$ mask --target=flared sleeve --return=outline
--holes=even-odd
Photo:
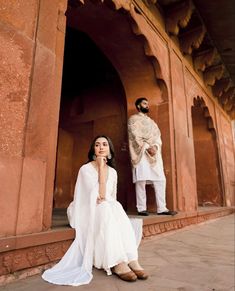
[[[93,251],[94,247],[93,243],[94,227],[94,222],[96,201],[98,194],[98,177],[90,164],[85,164],[80,168],[77,179],[74,195],[74,199],[68,208],[68,213],[70,225],[75,229],[76,234],[75,239],[68,250],[59,263],[52,268],[44,272],[43,279],[51,283],[61,285],[68,285],[77,286],[89,283],[92,279]]]

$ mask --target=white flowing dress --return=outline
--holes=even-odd
[[[98,177],[98,173],[91,163],[82,166],[79,171],[75,188],[74,199],[69,206],[67,211],[70,224],[76,231],[75,239],[63,257],[58,264],[43,273],[42,278],[48,282],[60,285],[68,285],[77,286],[90,283],[92,276],[92,268],[93,264],[97,268],[106,270],[108,275],[112,274],[110,268],[123,261],[127,262],[138,259],[137,249],[142,236],[142,219],[129,219],[121,205],[116,199],[117,187],[117,172],[112,168],[108,166],[108,175],[106,185],[106,194],[105,201],[99,204],[96,203],[99,188]]]

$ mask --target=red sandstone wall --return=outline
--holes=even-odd
[[[1,84],[0,97],[0,209],[1,216],[0,225],[0,237],[14,237],[1,241],[1,256],[0,273],[4,274],[47,262],[48,250],[44,256],[41,246],[30,249],[32,245],[44,244],[49,238],[42,238],[32,243],[30,236],[22,236],[19,240],[19,234],[37,233],[50,227],[55,168],[58,122],[60,98],[61,75],[63,60],[65,21],[64,13],[66,9],[67,1],[60,0],[46,1],[29,0],[26,5],[24,0],[0,0],[0,80]],[[191,113],[194,98],[200,96],[205,103],[217,134],[219,164],[221,172],[224,203],[229,206],[234,204],[234,175],[234,143],[232,137],[231,123],[213,98],[210,91],[195,72],[190,63],[179,51],[177,45],[165,34],[161,17],[155,19],[149,10],[145,13],[156,27],[152,29],[141,15],[131,11],[137,25],[132,27],[124,14],[104,8],[104,14],[91,14],[97,12],[84,7],[82,11],[97,17],[96,27],[86,24],[86,17],[75,13],[70,19],[72,27],[77,25],[91,35],[119,72],[127,98],[127,115],[134,113],[134,100],[142,94],[149,98],[152,110],[151,115],[158,123],[162,132],[163,146],[163,155],[167,180],[167,195],[168,205],[189,213],[196,210],[198,199],[196,190],[197,178],[195,164],[193,125]],[[128,207],[134,209],[134,191],[131,182],[127,183],[123,174],[123,183],[125,183]],[[68,153],[71,148],[70,138],[64,138],[66,134],[62,132],[61,138],[68,144],[67,152],[58,148],[66,158],[65,164],[69,170],[68,164],[71,157]],[[53,245],[49,249],[49,259],[54,260],[62,256],[61,250]],[[74,139],[76,149],[80,145],[85,154],[88,138],[82,141]],[[94,133],[99,133],[102,129],[102,123],[107,121],[104,116],[95,126]],[[75,159],[71,174],[74,179],[81,160]],[[106,25],[102,21],[106,13],[113,21],[113,27]],[[120,157],[121,171],[125,172],[126,152]],[[67,180],[58,173],[58,181],[69,188]],[[115,119],[108,119],[114,130],[118,131]],[[50,252],[56,249],[58,256],[50,256]],[[53,235],[52,241],[63,239]],[[64,197],[58,197],[65,206]],[[149,208],[154,204],[151,196]],[[30,250],[29,258],[25,255]],[[119,138],[117,133],[113,139]],[[56,169],[60,172],[61,165]],[[27,246],[23,244],[28,239]],[[165,88],[162,92],[159,88]]]
[[[32,0],[27,1],[27,5],[22,1],[0,1],[0,39],[1,70],[0,75],[1,84],[0,145],[0,172],[1,198],[0,210],[2,219],[0,221],[0,235],[4,236],[42,231],[44,224],[50,223],[50,218],[43,218],[44,210],[51,212],[51,197],[47,201],[47,196],[51,189],[51,181],[54,175],[54,159],[48,160],[48,155],[54,155],[56,145],[58,101],[60,90],[61,68],[63,56],[64,22],[64,17],[60,10],[65,10],[66,1],[54,1],[50,3],[46,1],[40,1]],[[57,106],[57,110],[52,111]]]
[[[64,41],[65,19],[64,15],[67,1],[58,0],[50,2],[43,0],[39,2],[35,0],[27,1],[27,5],[22,1],[2,1],[0,5],[5,9],[0,9],[0,35],[1,65],[0,78],[2,87],[1,91],[0,138],[0,157],[1,201],[0,210],[3,218],[0,222],[1,236],[37,232],[50,227],[57,138],[59,104]],[[79,18],[78,25],[89,33],[110,59],[118,71],[126,91],[128,115],[133,113],[133,102],[140,94],[148,97],[153,106],[153,117],[159,122],[165,146],[163,152],[168,183],[168,199],[172,205],[181,210],[190,211],[197,207],[196,182],[192,122],[190,112],[194,97],[200,96],[204,99],[218,134],[218,146],[226,205],[234,204],[234,145],[232,140],[231,123],[218,106],[191,66],[179,52],[178,48],[165,33],[160,24],[156,31],[150,28],[142,16],[132,11],[138,29],[131,28],[125,15],[109,10],[105,6],[104,11],[114,18],[112,33],[97,21],[95,26],[86,26],[85,18],[72,17],[70,25],[75,26]],[[158,80],[165,82],[166,91],[162,94]],[[133,31],[145,37],[145,51],[143,40],[134,35]],[[155,61],[147,60],[147,55],[153,56]],[[127,194],[133,202],[134,192]],[[163,100],[169,102],[164,105],[158,106]],[[96,18],[103,20],[103,14]],[[92,10],[85,12],[93,14]],[[101,29],[104,34],[98,34]]]
[[[223,184],[225,196],[225,201],[227,206],[235,205],[235,146],[232,133],[232,125],[230,120],[223,114],[216,109],[216,118],[218,130],[218,144],[220,151],[219,151],[221,167],[223,172]]]
[[[21,186],[21,178],[23,166],[23,156],[24,147],[25,127],[27,115],[27,109],[29,102],[29,95],[30,79],[32,76],[32,67],[35,45],[34,41],[36,29],[36,16],[38,8],[37,0],[30,0],[26,9],[22,0],[17,3],[14,1],[1,1],[0,4],[0,61],[1,65],[0,76],[1,87],[0,94],[0,99],[1,103],[0,110],[0,183],[1,186],[0,195],[1,204],[0,205],[1,217],[0,224],[1,236],[15,234],[16,222],[18,218],[17,214],[20,201],[19,193]]]

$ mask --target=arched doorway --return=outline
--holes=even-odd
[[[198,206],[223,206],[223,193],[221,181],[221,176],[218,153],[216,131],[214,127],[213,122],[208,109],[205,105],[203,99],[198,97],[194,99],[194,106],[192,106],[192,116],[193,130],[194,144],[195,156],[196,172],[197,186]]]
[[[54,201],[54,208],[66,208],[73,198],[74,188],[78,171],[81,165],[87,161],[87,154],[91,141],[96,135],[103,134],[107,135],[111,138],[118,153],[116,159],[118,169],[122,174],[123,160],[127,159],[127,152],[120,150],[126,137],[126,99],[124,90],[118,74],[115,69],[107,58],[86,33],[73,28],[67,27],[66,35],[64,61],[61,101],[57,155]],[[126,208],[126,200],[122,181],[124,176],[120,173],[119,178],[119,186],[118,199]]]
[[[111,85],[110,81],[106,83],[102,96],[106,95],[105,104],[108,100],[106,114],[112,115],[117,105],[113,105],[112,102],[118,103],[119,111],[115,118],[107,120],[103,119],[108,126],[106,134],[110,136],[113,140],[118,159],[117,166],[119,182],[118,187],[118,199],[128,211],[135,211],[135,192],[132,178],[130,161],[128,149],[127,130],[127,117],[136,111],[134,103],[136,99],[141,96],[146,96],[149,100],[151,104],[151,117],[157,121],[162,131],[162,136],[165,147],[163,153],[165,161],[166,159],[165,167],[167,175],[167,193],[169,194],[168,205],[173,204],[171,172],[170,148],[167,148],[169,136],[168,101],[166,97],[166,89],[163,84],[157,80],[155,72],[156,68],[146,56],[143,39],[142,37],[138,37],[133,33],[132,22],[129,16],[121,11],[117,11],[110,9],[104,4],[96,5],[90,1],[86,1],[85,5],[79,6],[69,6],[66,14],[68,31],[80,31],[80,35],[86,36],[93,43],[109,64],[108,68],[112,67],[111,71],[115,71],[116,79],[116,86]],[[87,62],[86,67],[80,75],[76,78],[77,72],[81,66],[78,64],[71,78],[80,79],[84,81],[84,74],[88,69],[86,83],[88,86],[88,91],[86,96],[80,91],[75,94],[81,96],[72,101],[68,101],[71,97],[62,97],[60,117],[60,124],[58,150],[56,179],[54,207],[66,207],[72,199],[73,193],[73,186],[76,178],[77,170],[68,168],[70,162],[76,163],[75,169],[77,169],[84,161],[78,160],[77,155],[74,161],[70,153],[74,147],[75,138],[71,136],[71,130],[68,129],[68,124],[63,116],[68,113],[70,106],[72,114],[80,115],[79,120],[83,122],[82,129],[80,128],[81,135],[83,129],[87,137],[80,137],[79,146],[81,146],[80,151],[84,151],[82,155],[85,157],[90,141],[97,133],[100,134],[103,122],[97,123],[97,119],[94,125],[90,117],[96,110],[97,104],[102,107],[102,100],[97,99],[100,87],[90,88],[94,72],[99,62],[91,61],[89,67]],[[65,160],[67,160],[67,176],[66,182],[62,176],[63,171],[59,171]],[[83,61],[91,59],[94,52],[88,53],[89,49],[87,47],[83,53]],[[86,100],[91,99],[96,102],[90,102],[89,114],[88,111],[78,112],[82,110]],[[81,41],[71,41],[71,47],[76,47],[79,52]],[[62,184],[67,184],[67,199],[63,198]],[[149,198],[150,208],[156,204],[152,201],[153,196]],[[69,123],[71,127],[73,118],[69,117]],[[78,127],[78,122],[75,122],[76,128],[79,128],[81,124]],[[71,65],[74,69],[74,59]],[[119,90],[115,90],[118,83]],[[62,92],[62,95],[70,95]],[[103,73],[106,77],[108,73]],[[65,87],[63,83],[63,92]],[[112,111],[112,114],[107,112]],[[60,147],[64,144],[63,148]]]

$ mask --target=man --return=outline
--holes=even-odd
[[[131,160],[133,168],[133,183],[135,183],[137,209],[139,215],[148,216],[146,201],[146,184],[153,184],[157,206],[157,215],[174,215],[178,212],[167,210],[166,205],[165,193],[166,187],[166,180],[163,168],[163,163],[161,153],[161,146],[162,144],[160,131],[157,125],[147,114],[149,111],[149,107],[148,100],[143,97],[137,99],[135,103],[138,113],[131,116],[128,121],[128,127],[129,145]]]

